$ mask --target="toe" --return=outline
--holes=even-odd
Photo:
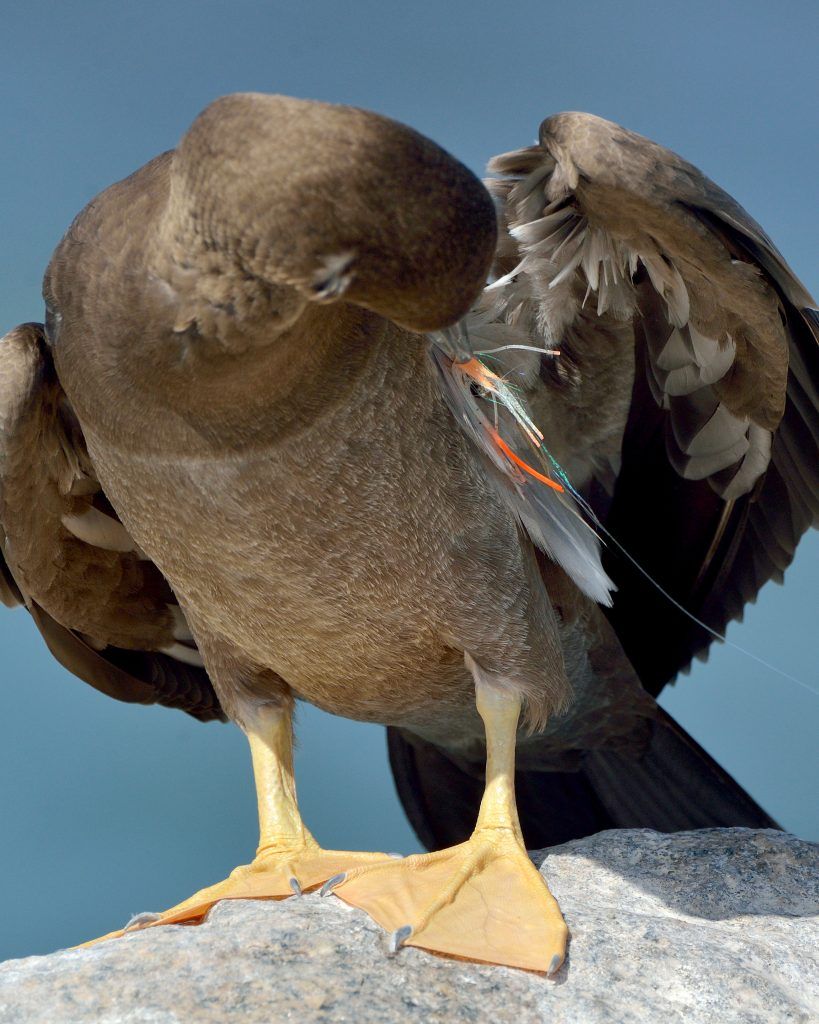
[[[132,916],[128,921],[122,930],[124,934],[133,930],[137,930],[148,925],[155,923],[162,919],[162,914],[157,912],[142,912]]]

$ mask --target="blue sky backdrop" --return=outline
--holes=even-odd
[[[0,68],[0,137],[3,141],[0,199],[0,326],[41,318],[40,281],[51,251],[74,215],[95,193],[175,143],[198,112],[219,94],[241,90],[276,92],[371,107],[424,131],[480,173],[489,156],[531,143],[544,116],[565,109],[587,110],[617,121],[679,151],[727,189],[763,224],[813,293],[819,292],[816,246],[819,151],[818,5],[810,0],[770,2],[509,2],[259,2],[206,0],[28,2],[4,7]],[[256,840],[255,801],[244,738],[233,726],[201,725],[178,712],[119,705],[74,679],[53,662],[24,611],[0,612],[0,958],[48,951],[121,926],[132,912],[169,906],[252,856]],[[805,837],[819,839],[816,741],[819,697],[730,649],[722,648],[680,681],[662,702],[784,826]],[[299,716],[298,780],[304,817],[327,846],[411,851],[418,848],[394,796],[381,729],[343,721],[304,707]],[[804,541],[783,588],[770,586],[729,638],[816,688],[818,540],[815,534]]]

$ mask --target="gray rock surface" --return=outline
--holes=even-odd
[[[228,902],[215,906],[204,925],[155,928],[92,948],[6,962],[0,966],[0,1024],[211,1024],[348,1021],[357,1024],[416,1021],[426,1024],[565,1022],[585,1024],[644,1021],[663,1024],[817,1022],[819,1012],[819,847],[773,831],[718,829],[667,835],[646,831],[611,831],[534,855],[561,904],[572,934],[569,957],[554,981],[532,973],[450,960],[410,948],[388,958],[384,933],[363,914],[334,899],[309,895],[275,903]]]

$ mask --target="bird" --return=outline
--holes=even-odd
[[[660,690],[713,642],[769,579],[781,580],[801,537],[819,518],[817,306],[762,228],[725,192],[672,151],[600,117],[571,111],[544,119],[535,144],[492,159],[486,184],[436,143],[397,121],[359,108],[275,95],[239,93],[218,98],[197,117],[178,145],[99,194],[75,219],[54,252],[44,278],[45,322],[19,325],[0,341],[0,597],[28,609],[55,658],[91,686],[118,700],[179,708],[201,720],[230,719],[248,736],[258,801],[260,842],[253,861],[166,911],[142,915],[115,933],[198,921],[222,898],[284,899],[317,888],[365,911],[390,934],[389,945],[555,974],[566,957],[568,930],[558,904],[525,851],[611,827],[776,826],[774,820],[655,702]],[[292,755],[295,702],[387,727],[390,762],[403,807],[428,852],[405,857],[321,848],[299,814]]]

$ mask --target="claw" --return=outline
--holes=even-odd
[[[156,912],[142,912],[132,916],[122,930],[125,933],[130,931],[137,930],[147,925],[152,924],[161,919],[162,915]]]
[[[319,895],[322,897],[329,895],[335,887],[345,881],[347,877],[347,872],[341,872],[328,879],[321,887]]]
[[[389,939],[389,955],[395,956],[410,936],[411,936],[413,929],[411,925],[405,925],[392,932]]]
[[[559,969],[564,959],[559,954],[555,954],[552,958],[547,973],[547,977],[553,977]]]
[[[289,885],[291,889],[295,895],[300,896],[303,894],[301,885],[296,877],[291,877],[289,880]]]

